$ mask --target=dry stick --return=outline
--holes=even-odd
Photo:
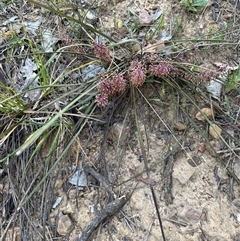
[[[155,185],[159,183],[160,181],[158,182],[153,179],[145,178],[141,176],[143,175],[136,170],[131,168],[129,168],[129,171],[133,174],[137,181],[141,181],[146,184],[149,185],[147,184]]]
[[[231,202],[234,198],[234,193],[233,195],[234,191],[233,186],[234,180],[232,176],[230,176],[229,179],[229,198]],[[232,161],[230,169],[233,171],[233,163]]]
[[[93,232],[99,225],[102,221],[108,217],[112,216],[115,213],[119,211],[121,207],[123,207],[126,202],[129,199],[124,196],[121,197],[107,204],[106,206],[98,215],[87,228],[82,234],[82,235],[79,240],[78,238],[76,241],[86,241],[89,239]]]
[[[167,157],[166,162],[165,160],[166,165],[164,173],[166,178],[165,185],[165,189],[166,205],[171,204],[173,203],[172,188],[172,179],[173,167],[175,159],[175,155],[182,149],[178,147],[175,147],[177,148],[173,150],[171,154]]]
[[[184,222],[179,221],[167,218],[163,218],[163,220],[164,220],[175,223],[184,227],[187,227],[188,224]]]
[[[37,235],[40,235],[38,236],[40,239],[40,236],[43,241],[45,236],[43,236],[39,230],[38,231],[37,227],[32,221],[27,213],[23,207],[22,206],[22,210],[28,221],[31,226],[34,230],[35,232],[36,230]],[[44,229],[43,226],[38,223],[37,225],[39,225],[42,230]]]
[[[121,95],[112,101],[115,101],[113,102],[106,107],[101,116],[101,118],[106,119],[106,121],[105,123],[107,128],[106,128],[104,132],[104,136],[102,141],[101,144],[101,148],[97,159],[99,163],[103,158],[104,156],[104,145],[107,140],[107,137],[109,133],[109,129],[113,121],[113,117],[114,113],[119,106],[122,102],[122,99],[126,96],[127,92],[125,92],[125,93]],[[110,109],[110,114],[109,112]],[[93,128],[95,128],[94,126]]]
[[[166,173],[165,190],[166,204],[169,205],[167,204],[171,204],[173,203],[172,188],[172,177],[173,167],[174,159],[173,155],[171,155],[167,158],[166,162],[166,166],[165,173]]]
[[[134,231],[130,225],[131,224],[135,226],[136,228],[137,226],[134,222],[130,220],[131,219],[127,217],[125,213],[121,210],[120,212],[123,216],[125,220],[125,222],[129,229],[133,232],[134,232]]]

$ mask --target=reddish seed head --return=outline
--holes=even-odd
[[[202,71],[198,74],[198,78],[202,81],[206,81],[207,82],[218,77],[218,74],[216,72],[210,71]]]
[[[104,93],[108,95],[112,95],[115,91],[113,82],[107,78],[106,78],[102,76],[101,78],[100,76],[100,82],[98,86],[98,88],[99,92]]]
[[[104,93],[100,93],[96,95],[96,101],[98,106],[106,107],[105,106],[107,105],[108,101],[108,95]]]
[[[130,65],[130,69],[129,67],[130,70],[139,69],[144,69],[145,68],[142,62],[138,61],[139,60],[135,60],[131,62]]]
[[[123,77],[122,74],[118,73],[115,73],[112,78],[113,86],[115,91],[117,92],[121,92],[125,91],[126,87],[126,81]]]
[[[96,56],[102,60],[106,62],[111,62],[111,59],[110,52],[106,46],[104,44],[95,42],[93,45],[94,47],[94,51]]]
[[[132,84],[134,87],[138,87],[142,85],[144,84],[142,83],[144,83],[146,79],[146,75],[144,71],[141,69],[135,69],[137,70],[133,70],[130,75],[130,80]]]
[[[132,71],[130,73],[130,81],[134,87],[137,87],[142,86],[146,79],[146,69],[142,63],[138,61],[132,61],[130,65],[130,69],[128,70]]]
[[[161,64],[154,65],[150,65],[149,67],[149,71],[155,76],[160,78],[169,74],[171,69],[171,66],[169,64],[165,63],[161,63]]]

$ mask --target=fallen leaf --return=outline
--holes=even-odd
[[[133,45],[132,48],[133,52],[136,53],[141,53],[141,45],[138,43],[137,43]]]
[[[199,166],[202,162],[202,159],[201,158],[197,156],[194,156],[186,161],[193,167]]]
[[[164,30],[163,29],[161,36],[161,41],[169,41],[172,37],[169,33]]]
[[[39,78],[36,72],[37,68],[37,66],[34,60],[28,57],[25,60],[25,64],[20,68],[20,72],[19,75],[24,81],[25,82],[23,86],[21,87],[25,88],[27,85],[29,89],[24,95],[24,97],[29,99],[29,100],[34,102],[34,101],[38,100],[38,99],[41,94],[41,89],[37,87],[39,87]]]
[[[77,186],[80,190],[83,187],[87,186],[87,177],[85,172],[83,171],[79,171],[79,170],[74,173],[69,181],[71,184]]]

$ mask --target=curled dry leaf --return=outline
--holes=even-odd
[[[205,121],[206,117],[205,119],[205,115],[207,117],[213,117],[213,112],[211,108],[202,108],[201,111],[199,111],[196,115],[196,119],[200,121]]]
[[[217,125],[216,124],[212,124],[209,128],[209,134],[215,139],[219,139],[222,131],[221,128]]]
[[[152,22],[152,18],[148,13],[146,10],[141,10],[139,14],[139,21],[141,25],[147,25],[151,23]]]

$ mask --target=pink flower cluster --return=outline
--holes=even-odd
[[[104,107],[107,105],[109,96],[110,96],[116,93],[124,92],[126,88],[126,81],[121,73],[116,73],[111,77],[113,78],[109,78],[102,76],[100,78],[100,82],[98,86],[99,95],[98,93],[96,96],[96,101],[98,106],[100,106]]]
[[[130,70],[130,81],[133,86],[136,87],[142,86],[146,79],[146,75],[147,71],[146,68],[142,62],[138,61],[132,61],[130,65],[129,72]]]
[[[200,80],[208,82],[213,79],[216,79],[218,75],[218,74],[217,72],[209,71],[201,71],[200,73],[199,71],[198,77]]]
[[[149,67],[149,72],[153,75],[160,78],[165,76],[169,75],[172,68],[172,66],[170,64],[166,63],[159,63],[161,64],[157,64],[151,65]]]
[[[94,48],[94,52],[97,57],[104,61],[108,63],[111,62],[112,58],[111,58],[109,49],[103,44],[99,42],[96,42],[93,44]]]
[[[143,85],[146,80],[148,74],[158,78],[168,77],[174,79],[179,79],[183,78],[188,81],[195,82],[198,76],[201,81],[208,81],[216,75],[216,74],[210,71],[200,72],[197,76],[192,73],[192,71],[187,71],[187,69],[181,68],[177,65],[173,64],[171,60],[167,58],[164,58],[154,54],[146,55],[140,60],[135,60],[131,61],[127,72],[124,79],[123,74],[119,73],[114,73],[111,77],[102,75],[100,77],[100,81],[98,87],[99,92],[96,96],[96,101],[98,106],[105,107],[108,103],[109,97],[117,93],[124,92],[129,84],[135,87],[139,87]],[[95,55],[105,62],[111,62],[112,60],[110,53],[106,46],[101,43],[94,43]]]

